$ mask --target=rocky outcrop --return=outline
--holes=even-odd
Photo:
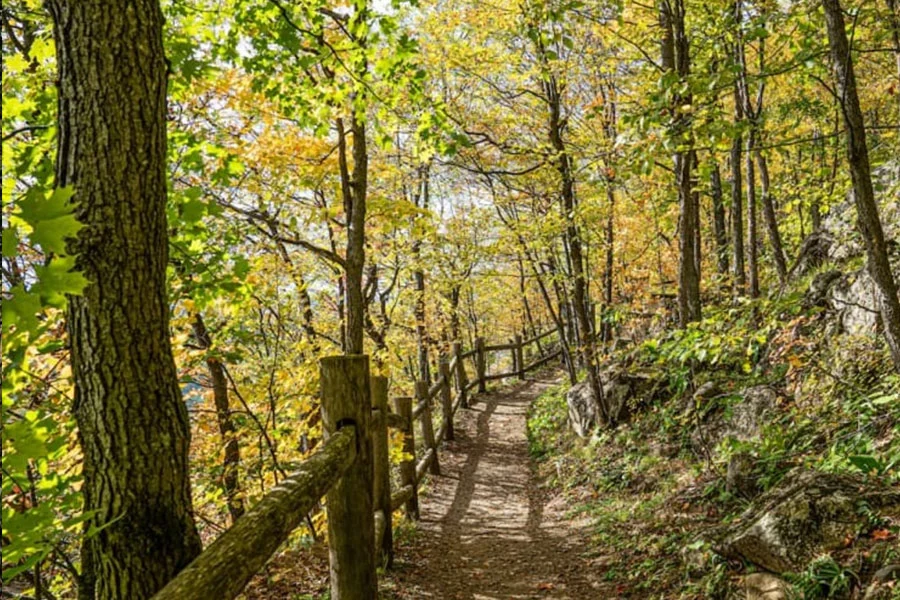
[[[781,483],[758,498],[739,520],[718,534],[719,540],[713,547],[720,554],[729,558],[744,560],[775,573],[794,572],[802,570],[810,560],[819,555],[844,547],[854,539],[858,532],[866,527],[866,518],[860,509],[864,506],[874,511],[885,508],[900,506],[900,490],[882,487],[866,482],[863,478],[851,475],[828,474],[814,471],[797,469],[785,476]]]
[[[832,333],[844,333],[854,335],[866,335],[875,332],[879,322],[878,293],[874,282],[865,268],[860,268],[844,273],[838,270],[830,270],[817,274],[813,279],[807,291],[804,304],[808,307],[818,306],[826,309],[830,316],[829,327]],[[900,272],[900,247],[893,247],[893,257]]]
[[[618,366],[610,366],[600,371],[600,376],[606,411],[613,423],[619,423],[627,419],[632,409],[651,400],[660,386],[660,377],[655,373],[633,370]],[[588,437],[594,428],[601,424],[602,419],[597,415],[597,405],[588,382],[584,381],[573,386],[566,395],[569,423],[575,433],[580,437]]]
[[[823,222],[823,227],[832,237],[828,255],[831,260],[840,262],[865,254],[864,241],[857,225],[857,215],[854,198],[851,190],[846,201],[831,206]],[[886,240],[900,240],[900,161],[893,161],[872,170],[872,178],[879,207],[880,218]]]
[[[803,275],[822,265],[827,259],[837,267],[815,276],[806,295],[806,305],[826,308],[830,316],[829,323],[830,333],[845,333],[853,335],[869,335],[877,329],[879,318],[878,292],[863,262],[866,253],[864,241],[857,225],[857,213],[851,193],[846,201],[830,207],[821,229],[809,235],[802,245],[791,275]],[[900,275],[900,161],[895,161],[873,170],[873,181],[879,203],[880,216],[895,277]]]

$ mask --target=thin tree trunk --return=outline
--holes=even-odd
[[[527,328],[525,337],[534,336],[539,333],[535,325],[529,301],[528,300],[525,271],[521,253],[517,253],[517,263],[519,274],[519,290],[522,301],[525,325]],[[538,346],[540,349],[540,341],[538,341]]]
[[[776,213],[771,191],[767,161],[758,148],[754,151],[760,174],[764,218],[780,284],[783,288],[787,281],[787,268],[782,241],[778,226]]]
[[[824,172],[825,167],[826,153],[825,143],[818,129],[815,129],[813,136],[813,144],[814,152],[818,159],[818,165],[820,173]],[[810,208],[812,231],[817,232],[821,229],[822,225],[821,218],[821,211],[819,197],[819,190],[816,189],[812,199]],[[821,175],[815,179],[819,180]]]
[[[602,321],[601,330],[603,343],[609,343],[612,338],[612,330],[609,318],[613,303],[613,271],[614,267],[615,215],[616,198],[612,180],[607,178],[607,187],[606,191],[608,207],[608,212],[606,224],[606,252],[604,274],[604,307],[602,313]]]
[[[750,297],[758,298],[760,294],[758,258],[758,229],[756,204],[755,171],[753,159],[753,154],[755,147],[755,136],[752,128],[747,138],[746,159],[747,210],[748,262]]]
[[[362,288],[365,257],[365,229],[368,165],[367,144],[364,117],[357,113],[351,119],[353,169],[350,183],[351,195],[344,198],[344,204],[348,227],[347,235],[346,258],[345,306],[346,314],[346,355],[363,354],[364,315],[365,309]]]
[[[228,383],[223,366],[217,357],[208,354],[205,360],[209,373],[212,389],[217,423],[224,450],[222,484],[232,522],[236,521],[245,511],[239,480],[240,449],[235,427],[231,414],[228,390]],[[192,326],[198,345],[208,351],[212,348],[212,339],[201,314],[196,313]]]
[[[700,284],[697,263],[697,229],[699,221],[696,204],[692,189],[693,177],[693,139],[689,116],[682,111],[681,107],[692,104],[692,95],[688,92],[675,94],[672,104],[674,115],[672,123],[672,134],[677,148],[688,147],[675,151],[674,166],[680,211],[679,257],[678,270],[678,292],[679,322],[682,327],[701,318]],[[664,31],[662,56],[664,69],[675,71],[681,81],[685,81],[690,73],[689,45],[685,28],[685,11],[683,0],[662,0],[660,19]]]
[[[892,274],[888,254],[873,188],[863,115],[860,107],[851,52],[846,34],[842,10],[838,0],[822,0],[826,21],[831,57],[847,133],[847,153],[859,223],[866,246],[869,272],[877,287],[883,331],[891,353],[896,370],[900,373],[900,301],[896,283]]]
[[[738,295],[744,295],[746,286],[744,223],[742,172],[742,150],[743,142],[741,134],[736,134],[732,142],[730,156],[731,168],[732,228],[733,272],[735,290]],[[734,52],[733,60],[736,66],[742,65],[743,44],[741,32],[742,11],[741,2],[737,0],[733,6],[733,17],[735,33]],[[736,127],[743,125],[744,117],[741,79],[737,78],[734,85],[734,122]]]
[[[720,171],[718,162],[713,156],[713,169],[711,173],[711,194],[713,210],[713,216],[714,236],[716,243],[717,271],[722,275],[727,275],[729,271],[729,253],[726,222],[726,216]]]
[[[418,379],[424,381],[430,385],[431,381],[428,354],[428,343],[426,326],[425,301],[425,276],[422,268],[420,254],[421,240],[417,239],[412,244],[411,252],[416,265],[413,273],[416,296],[414,311],[416,326],[416,334],[418,365]],[[417,177],[417,189],[414,195],[413,202],[416,207],[427,210],[429,201],[428,192],[428,167],[423,167],[418,170]]]
[[[90,282],[83,295],[70,298],[67,319],[75,393],[73,408],[83,454],[84,510],[93,514],[88,525],[100,529],[85,541],[82,553],[83,579],[79,597],[100,599],[149,598],[199,553],[201,546],[193,519],[188,462],[190,432],[187,412],[181,395],[170,342],[166,281],[168,255],[166,208],[166,67],[162,41],[163,17],[158,0],[48,0],[48,7],[53,17],[58,69],[58,144],[56,185],[75,187],[76,216],[85,225],[70,248],[78,254],[77,264]]]

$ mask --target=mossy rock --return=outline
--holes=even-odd
[[[771,572],[780,573],[801,571],[813,557],[847,546],[868,525],[862,509],[875,510],[900,506],[900,490],[875,484],[855,475],[823,473],[809,470],[796,469],[788,474],[780,484],[758,498],[737,522],[720,531],[715,549],[724,556],[747,561]]]

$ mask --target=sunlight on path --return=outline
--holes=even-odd
[[[449,444],[441,455],[442,476],[434,478],[422,507],[422,519],[417,538],[400,554],[397,579],[404,598],[437,598],[477,600],[548,598],[569,599],[608,597],[595,582],[588,581],[586,562],[581,558],[583,525],[564,520],[560,502],[548,504],[533,475],[527,449],[525,418],[529,403],[555,382],[546,378],[517,385],[508,390],[480,396],[471,410],[461,412],[457,441]]]

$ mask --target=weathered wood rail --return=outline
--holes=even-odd
[[[543,365],[562,353],[553,343],[543,346],[539,342],[557,332],[552,330],[523,341],[519,336],[506,344],[487,345],[478,337],[474,348],[464,351],[460,343],[453,343],[451,356],[441,357],[435,383],[415,382],[415,397],[394,397],[392,413],[388,407],[388,378],[369,375],[368,356],[334,356],[320,362],[322,419],[325,441],[294,473],[277,485],[154,596],[152,600],[225,600],[234,598],[325,495],[328,518],[331,598],[335,600],[371,600],[377,597],[376,565],[391,566],[393,558],[393,513],[404,506],[407,519],[419,519],[418,487],[428,474],[440,474],[439,449],[444,441],[453,441],[455,412],[469,406],[469,392],[475,388],[484,393],[488,381],[516,377],[524,380],[526,373]],[[399,486],[392,490],[388,429],[404,432],[403,451],[409,458],[398,465]],[[488,373],[490,352],[510,354],[510,371]],[[416,444],[415,421],[419,421],[420,443]],[[473,376],[470,380],[466,361],[471,361]],[[439,426],[435,433],[435,414],[439,414]],[[439,411],[431,410],[434,403],[439,402]]]

